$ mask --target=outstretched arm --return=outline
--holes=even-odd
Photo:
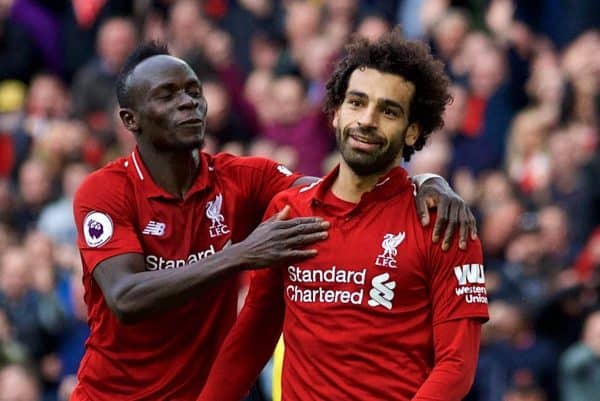
[[[209,257],[181,268],[152,271],[145,271],[145,263],[143,255],[138,253],[126,253],[109,258],[99,263],[94,270],[93,275],[101,289],[108,306],[122,323],[134,323],[155,313],[181,304],[201,290],[226,274],[245,269],[256,269],[292,260],[298,260],[314,256],[317,252],[312,249],[298,249],[327,237],[326,229],[329,224],[313,217],[297,218],[283,221],[290,209],[286,208],[279,214],[261,224],[243,241],[228,247]]]
[[[453,235],[458,225],[459,228],[459,248],[465,250],[467,246],[467,241],[470,233],[471,240],[477,238],[477,230],[475,218],[465,201],[457,194],[453,190],[443,177],[433,174],[422,174],[411,177],[417,187],[416,206],[423,226],[427,226],[430,221],[429,208],[437,208],[437,215],[433,232],[432,242],[437,243],[443,235],[442,250],[448,250],[451,244]],[[320,178],[306,176],[298,178],[292,186],[305,186],[316,182]]]

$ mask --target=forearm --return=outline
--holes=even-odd
[[[150,315],[182,304],[193,296],[197,295],[206,287],[232,273],[239,271],[242,265],[242,258],[236,246],[233,245],[207,258],[180,268],[151,271],[146,271],[125,276],[115,285],[110,296],[112,303],[111,308],[122,323],[134,323]]]
[[[461,401],[468,392],[473,382],[477,364],[480,338],[480,323],[470,318],[438,324],[434,329],[435,363],[434,367],[430,374],[411,401]]]

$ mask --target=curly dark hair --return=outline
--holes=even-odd
[[[450,81],[445,72],[443,63],[433,57],[428,46],[418,41],[406,40],[402,37],[400,29],[396,28],[373,44],[362,38],[355,38],[346,48],[346,54],[337,64],[333,73],[326,85],[327,90],[324,107],[325,112],[332,115],[343,102],[352,72],[358,68],[371,68],[382,72],[396,74],[413,83],[415,87],[415,92],[411,101],[409,116],[409,123],[417,123],[420,128],[420,135],[414,146],[404,146],[402,156],[405,161],[409,161],[413,153],[423,148],[429,135],[435,130],[443,127],[443,113],[446,107],[452,100],[449,90]]]

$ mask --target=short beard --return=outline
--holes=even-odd
[[[402,134],[400,140],[389,143],[387,149],[370,154],[361,152],[354,151],[345,145],[351,131],[356,130],[360,132],[364,136],[372,136],[376,134],[364,129],[356,128],[347,128],[343,130],[340,128],[336,128],[336,140],[338,149],[345,162],[358,177],[370,176],[375,174],[384,172],[394,165],[399,154],[402,150],[406,129]]]

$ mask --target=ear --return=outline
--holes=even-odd
[[[413,146],[415,144],[419,137],[421,132],[420,133],[420,128],[418,124],[416,123],[411,123],[407,130],[405,137],[405,145],[409,146]]]
[[[333,128],[338,129],[338,123],[339,111],[339,107],[334,113],[332,123]]]
[[[139,127],[136,116],[133,110],[127,108],[123,108],[119,110],[119,115],[125,127],[130,131],[137,133],[139,132]]]

